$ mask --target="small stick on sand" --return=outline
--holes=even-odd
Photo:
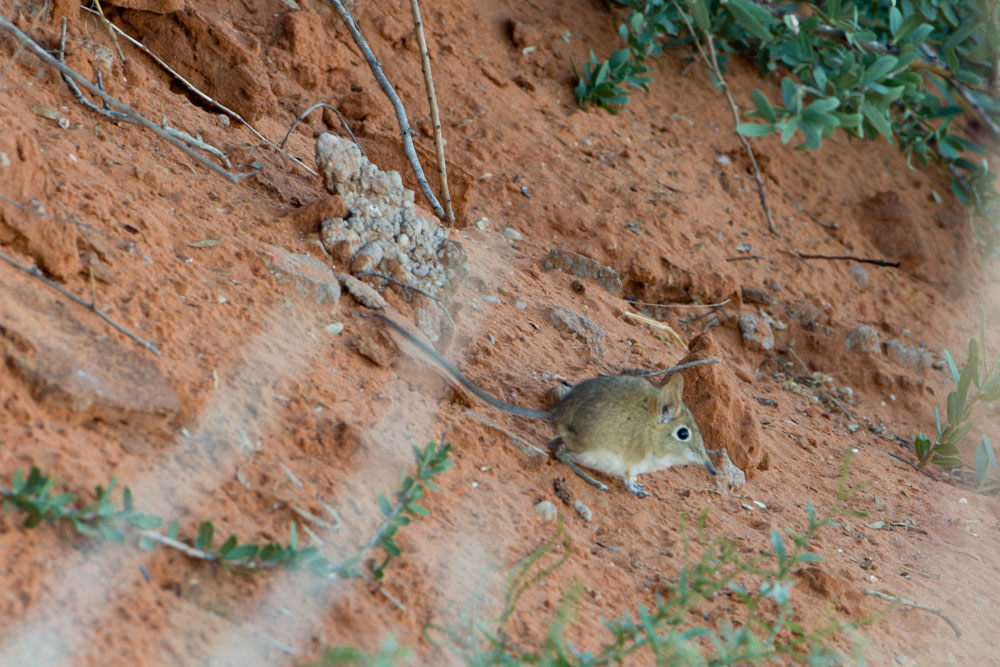
[[[861,258],[849,255],[833,255],[811,254],[802,253],[796,251],[796,255],[803,259],[840,260],[846,260],[872,264],[880,266],[897,267],[901,266],[899,261],[891,261],[883,259],[877,259]]]
[[[907,606],[930,612],[938,616],[947,622],[958,638],[961,638],[961,631],[958,625],[949,617],[939,610],[933,607],[899,597],[890,595],[873,589],[865,589],[864,594],[883,599]]]
[[[403,104],[383,73],[381,64],[375,57],[349,10],[341,0],[329,0],[341,17],[368,64],[381,88],[389,99],[394,109],[400,128],[404,152],[410,163],[416,178],[426,199],[431,205],[436,215],[441,219],[445,219],[445,212],[430,188],[416,154],[412,139],[413,131],[408,122]]]
[[[641,374],[642,377],[652,377],[668,373],[687,369],[703,365],[717,363],[721,362],[721,359],[717,358],[708,358],[710,359],[698,360],[681,364],[657,371],[648,371]]]
[[[433,128],[435,146],[437,151],[438,168],[441,185],[441,195],[446,209],[448,222],[453,225],[455,221],[449,190],[441,126],[428,50],[418,5],[418,0],[411,0],[411,6],[422,62],[422,66]]]
[[[123,37],[134,46],[146,54],[185,87],[205,102],[221,111],[246,127],[261,140],[284,155],[298,166],[313,175],[317,175],[316,171],[268,139],[257,130],[236,112],[230,109],[201,91],[168,65],[160,58],[143,44],[123,31],[117,26],[110,22],[106,24],[116,33]],[[87,7],[82,7],[83,10],[96,14],[97,12]]]
[[[203,165],[235,184],[239,183],[247,174],[233,174],[223,169],[187,146],[179,139],[164,131],[157,125],[102,90],[51,55],[36,42],[4,18],[0,16],[0,27],[10,33],[27,47],[34,55],[47,64],[73,80],[85,89],[119,111],[128,115],[138,124],[152,131],[173,145],[191,156]]]
[[[72,292],[44,276],[38,268],[27,266],[0,251],[0,259],[40,280],[76,303],[95,313],[114,328],[157,355],[162,354],[156,346],[135,334],[118,323],[96,307],[95,303],[89,303]]]
[[[301,113],[292,124],[281,142],[278,148],[284,148],[292,133],[299,123],[313,111],[318,108],[326,108],[332,110],[338,117],[342,126],[365,157],[367,157],[367,155],[343,117],[339,109],[331,105],[324,103],[316,103],[311,106]]]

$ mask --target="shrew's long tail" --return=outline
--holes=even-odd
[[[534,410],[511,404],[502,401],[481,389],[431,347],[415,337],[400,325],[387,317],[378,313],[372,313],[373,316],[385,322],[411,342],[443,368],[458,382],[465,388],[482,400],[497,408],[521,417],[547,420],[552,417],[552,413]]]

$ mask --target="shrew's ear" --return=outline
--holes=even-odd
[[[675,373],[667,384],[661,389],[657,399],[657,407],[658,421],[662,423],[667,423],[676,417],[680,410],[682,404],[683,388],[683,376],[679,373]]]

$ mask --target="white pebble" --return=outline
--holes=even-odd
[[[555,519],[557,512],[555,505],[549,501],[542,501],[534,506],[535,511],[541,519],[548,521]]]
[[[325,329],[327,332],[333,335],[339,335],[344,329],[344,323],[340,322],[335,322],[326,326]]]

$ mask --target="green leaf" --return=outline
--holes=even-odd
[[[964,402],[956,391],[953,391],[948,394],[946,401],[946,413],[948,424],[955,426],[959,423],[961,415],[964,409]]]
[[[739,24],[763,42],[769,42],[773,37],[768,27],[775,23],[774,17],[766,9],[746,0],[730,0],[725,6]]]
[[[977,400],[984,402],[991,403],[1000,400],[1000,382],[994,381],[987,384],[981,392],[977,396]]]
[[[968,391],[972,383],[973,378],[977,373],[979,366],[978,344],[975,338],[970,338],[968,345],[968,358],[966,363],[961,372],[957,390],[964,404],[968,395]]]
[[[225,555],[223,559],[233,561],[252,561],[257,554],[259,549],[258,545],[250,544],[244,544],[229,550]]]
[[[772,529],[770,534],[771,538],[772,546],[778,558],[779,564],[779,568],[783,570],[787,557],[783,541],[780,534],[776,529]]]
[[[988,437],[984,435],[976,451],[976,470],[978,482],[982,486],[989,478],[989,472],[992,469],[996,477],[1000,479],[1000,474],[992,447]]]
[[[932,458],[931,462],[942,467],[951,468],[963,467],[963,461],[957,457],[940,457],[936,456]]]
[[[960,442],[971,430],[974,426],[974,422],[969,421],[962,426],[949,438],[949,442],[956,444]],[[957,447],[954,453],[958,454]],[[939,453],[945,454],[945,452],[941,452]]]
[[[889,16],[890,32],[893,37],[897,34],[903,19],[902,14],[897,7],[894,6],[889,9]]]
[[[959,380],[959,373],[956,365],[953,358],[949,351],[946,348],[944,351],[944,355],[950,369],[953,380],[956,385],[958,384]]]
[[[171,539],[177,540],[179,525],[176,518],[169,523],[168,528],[167,536]]]
[[[710,22],[707,5],[707,0],[688,0],[689,7],[696,26],[703,31],[708,31],[710,27]]]
[[[781,87],[783,102],[787,109],[797,112],[801,107],[801,99],[798,94],[798,87],[790,77],[784,77],[781,83]]]
[[[289,548],[294,551],[298,550],[297,528],[296,523],[294,520],[290,522],[289,533]]]
[[[736,128],[737,132],[745,136],[754,137],[764,137],[773,133],[777,129],[772,125],[767,125],[755,123],[739,123]]]
[[[410,512],[417,515],[426,517],[430,515],[430,512],[424,507],[416,503],[409,503],[406,509]]]
[[[392,510],[392,507],[389,501],[384,494],[380,493],[377,496],[377,502],[383,514],[387,516],[391,514]]]
[[[218,552],[221,557],[225,558],[226,554],[237,546],[238,542],[238,538],[234,534],[227,539],[219,549]]]
[[[211,545],[214,533],[214,527],[212,523],[208,521],[203,521],[199,527],[199,534],[194,543],[195,547],[200,550],[207,551],[211,550]]]
[[[752,97],[762,118],[773,124],[777,121],[777,116],[774,109],[765,95],[759,89],[755,89],[752,93]]]
[[[890,137],[892,134],[891,126],[885,116],[885,108],[879,109],[866,100],[861,106],[861,110],[864,116],[879,133],[886,137]]]
[[[965,69],[961,69],[955,73],[955,78],[962,83],[978,88],[982,87],[984,83],[982,78],[974,72]]]
[[[890,55],[880,55],[873,64],[868,67],[863,78],[862,83],[870,83],[880,81],[897,67],[898,58]]]
[[[914,450],[919,460],[923,460],[927,457],[931,444],[928,438],[921,432],[914,440]]]

